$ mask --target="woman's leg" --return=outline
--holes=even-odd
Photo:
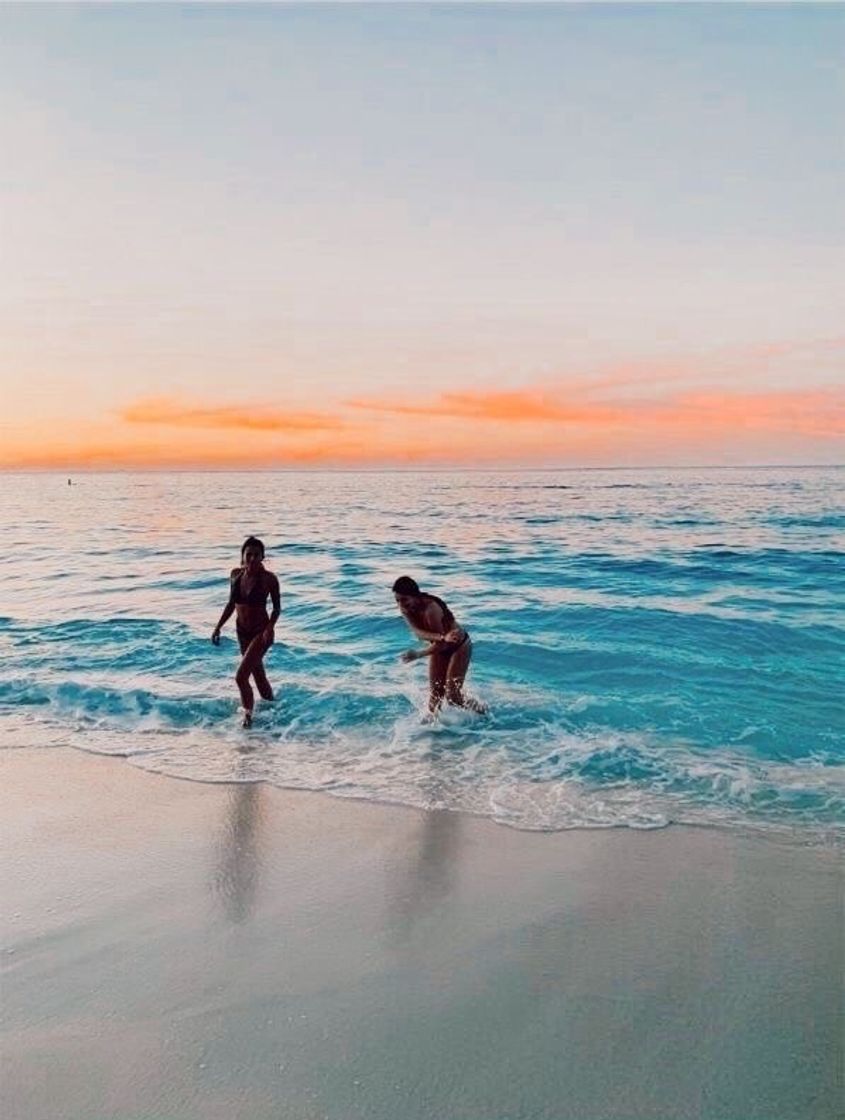
[[[262,634],[258,634],[249,641],[235,676],[245,714],[244,722],[247,727],[251,722],[254,705],[254,695],[249,682],[250,675],[254,675],[255,668],[260,665],[266,648],[264,639]]]
[[[478,712],[486,712],[486,706],[472,698],[466,696],[463,690],[464,681],[468,670],[472,654],[472,642],[468,639],[462,646],[451,655],[448,663],[445,686],[445,696],[448,703],[452,705],[466,708]]]
[[[267,701],[272,701],[274,697],[273,689],[267,677],[262,659],[254,668],[252,674],[254,680],[260,696]]]
[[[433,713],[439,709],[446,695],[446,680],[450,657],[449,653],[434,653],[429,656],[429,680],[430,686],[429,711]]]

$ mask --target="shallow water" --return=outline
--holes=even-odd
[[[0,609],[0,725],[7,748],[58,743],[124,756],[143,768],[202,781],[256,781],[422,806],[464,809],[522,828],[659,827],[673,821],[783,830],[814,841],[839,835],[845,820],[845,748],[841,697],[845,692],[843,468],[484,472],[83,474],[68,482],[56,474],[0,475],[0,535],[6,560]],[[233,674],[237,657],[231,621],[218,649],[207,639],[227,597],[227,574],[249,532],[262,536],[283,590],[283,614],[267,664],[280,700],[259,707],[253,732],[239,730]],[[397,655],[413,643],[393,604],[389,585],[404,572],[443,597],[474,638],[469,690],[491,705],[488,718],[449,710],[435,725],[424,724],[425,662],[402,666]]]

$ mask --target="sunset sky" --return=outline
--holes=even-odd
[[[845,7],[838,5],[56,5],[5,4],[0,16],[0,467],[552,466],[845,462]]]

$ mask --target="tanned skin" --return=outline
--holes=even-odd
[[[264,656],[274,642],[274,626],[280,614],[280,592],[278,578],[263,566],[263,552],[260,548],[248,545],[244,549],[241,568],[232,569],[230,576],[230,597],[211,636],[212,643],[219,646],[221,629],[235,612],[242,657],[235,676],[244,711],[244,727],[251,727],[254,705],[254,694],[249,682],[252,676],[261,698],[269,701],[274,699],[274,694],[263,665]],[[261,604],[234,601],[235,586],[239,578],[241,598],[251,597],[257,587],[264,593]],[[272,600],[272,612],[268,616],[266,608],[267,596]],[[242,635],[252,635],[246,643]]]
[[[463,686],[472,655],[472,643],[469,639],[456,650],[450,647],[463,639],[465,631],[458,625],[446,632],[443,612],[439,604],[419,596],[394,593],[394,598],[404,619],[417,637],[430,644],[423,650],[412,649],[404,652],[400,659],[407,664],[422,658],[429,657],[429,710],[432,714],[438,711],[444,700],[449,704],[479,712],[486,712],[486,707],[464,693]]]

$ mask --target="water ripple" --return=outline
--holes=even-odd
[[[837,835],[845,822],[845,750],[840,698],[845,692],[845,658],[842,469],[404,473],[86,474],[74,480],[35,474],[0,477],[6,566],[0,622],[0,719],[8,746],[64,744],[127,757],[134,765],[200,781],[261,781],[355,797],[464,810],[522,828],[660,827],[674,821],[782,830],[806,840]],[[238,654],[231,626],[217,649],[207,639],[223,605],[240,541],[251,531],[264,538],[282,586],[283,616],[267,666],[281,699],[260,709],[253,733],[239,731],[232,675]],[[389,585],[405,571],[445,598],[473,633],[475,656],[469,687],[492,705],[488,719],[450,710],[434,725],[422,722],[426,669],[399,665],[396,655],[412,641],[395,612]]]

